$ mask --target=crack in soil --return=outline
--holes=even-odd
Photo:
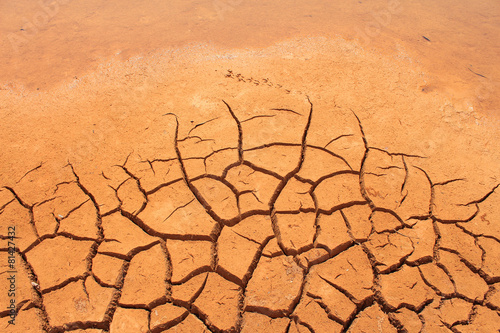
[[[408,332],[417,324],[429,331],[444,326],[453,332],[473,323],[479,325],[489,316],[500,315],[499,291],[500,269],[495,256],[500,252],[500,236],[488,232],[489,203],[498,197],[500,183],[478,199],[465,203],[444,204],[436,198],[436,191],[458,184],[462,179],[433,182],[426,171],[412,164],[412,160],[426,157],[413,154],[391,152],[369,145],[361,120],[352,109],[352,126],[358,126],[364,147],[359,170],[354,170],[346,158],[329,147],[342,138],[354,138],[355,134],[341,134],[320,145],[308,142],[308,135],[315,130],[313,104],[307,96],[309,112],[301,133],[300,143],[271,142],[244,149],[245,138],[252,137],[243,129],[255,119],[274,119],[283,114],[303,115],[289,108],[272,108],[277,114],[252,116],[242,121],[229,103],[221,100],[237,129],[237,140],[204,156],[183,157],[183,150],[218,141],[202,135],[203,129],[225,119],[224,113],[192,126],[184,138],[179,140],[180,117],[173,113],[164,114],[175,119],[174,142],[175,157],[164,159],[141,159],[155,176],[171,177],[151,186],[144,186],[145,179],[128,166],[130,154],[119,168],[127,175],[118,185],[112,188],[113,175],[101,173],[102,177],[113,190],[119,205],[103,214],[98,197],[82,181],[75,167],[68,163],[74,179],[54,185],[53,197],[31,205],[12,187],[2,187],[13,196],[0,207],[0,218],[25,215],[27,219],[18,221],[20,232],[16,250],[30,285],[22,285],[28,292],[19,300],[17,309],[20,320],[30,309],[36,309],[43,332],[66,332],[74,330],[99,329],[105,332],[118,332],[127,315],[146,332],[162,332],[178,327],[190,330],[203,329],[213,332],[256,331],[281,318],[286,331],[305,329],[315,333],[324,330],[343,332],[359,329],[373,331],[383,326],[387,331]],[[86,199],[56,216],[55,210],[46,213],[56,222],[52,233],[41,233],[45,216],[34,216],[34,208],[65,201],[61,186],[74,184]],[[455,234],[462,239],[471,239],[480,253],[477,264],[468,249],[446,245],[450,236],[439,231],[445,225],[456,226]],[[314,177],[307,163],[317,168],[326,166],[311,160],[312,153],[341,162],[336,170]],[[470,308],[462,317],[440,312],[448,299]],[[221,174],[209,174],[210,160],[235,151],[237,160],[223,158]],[[451,210],[442,218],[442,211],[474,206],[475,212],[455,216]],[[295,158],[287,169],[271,170],[268,165],[279,163],[289,157]],[[398,179],[390,193],[377,182],[387,178]],[[20,177],[18,184],[44,168],[45,163],[41,163]],[[274,148],[290,148],[296,155],[271,155]],[[187,161],[203,161],[204,171],[199,175]],[[387,158],[389,165],[375,165],[372,157],[374,153]],[[423,173],[424,180],[417,184],[411,178],[414,171]],[[248,313],[268,319],[254,322],[245,319]],[[428,198],[421,199],[413,195],[429,187]],[[170,163],[167,171],[162,174],[157,163]],[[70,252],[77,247],[80,254],[77,260]],[[169,175],[174,168],[180,169],[180,176]],[[9,311],[1,311],[0,318],[8,319]],[[79,307],[72,303],[80,293]],[[63,231],[59,231],[63,222],[70,221]],[[83,209],[88,202],[92,215]]]

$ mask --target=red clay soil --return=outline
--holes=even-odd
[[[477,112],[477,99],[444,94],[449,87],[430,89],[427,68],[402,49],[390,55],[363,48],[358,42],[335,38],[295,38],[265,48],[223,50],[202,44],[154,52],[125,60],[114,59],[70,81],[39,91],[8,86],[0,91],[0,187],[0,331],[9,332],[369,332],[500,332],[500,142],[500,128],[496,120]],[[15,300],[15,326],[8,307]]]
[[[275,93],[269,83],[252,87],[254,104],[250,109],[246,97],[228,97],[208,107],[204,120],[183,121],[187,116],[173,109],[164,109],[158,117],[167,139],[171,146],[160,149],[155,157],[132,152],[120,163],[94,174],[83,174],[71,159],[54,174],[53,164],[42,162],[2,189],[1,223],[16,227],[17,303],[18,314],[14,331],[157,332],[239,331],[244,332],[379,332],[497,331],[500,289],[498,206],[500,191],[497,184],[467,202],[450,199],[463,196],[460,185],[465,179],[434,180],[418,163],[427,157],[411,153],[395,152],[374,145],[355,110],[311,97]],[[242,76],[229,71],[222,80],[233,83]],[[2,311],[2,323],[10,331],[8,311]],[[2,252],[3,262],[7,262],[7,252]]]

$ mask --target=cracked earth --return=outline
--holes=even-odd
[[[464,179],[433,179],[416,163],[427,157],[390,151],[371,145],[356,111],[333,106],[331,117],[318,117],[315,100],[304,97],[303,105],[272,105],[247,115],[237,103],[220,100],[218,116],[184,125],[181,115],[168,110],[162,117],[172,138],[171,157],[146,159],[135,153],[123,157],[123,163],[102,170],[98,187],[85,181],[71,162],[58,171],[62,180],[52,184],[47,174],[53,171],[43,163],[29,171],[12,186],[4,186],[0,193],[1,240],[7,240],[6,225],[16,225],[17,295],[17,332],[434,332],[494,332],[500,330],[500,187],[496,186],[470,202],[458,201]],[[0,326],[8,328],[9,313],[2,308]],[[7,248],[1,248],[0,263],[7,263]],[[8,290],[8,280],[0,279],[0,290]],[[47,191],[29,191],[37,183]],[[112,195],[101,194],[96,188],[111,191]],[[2,292],[2,304],[9,302]]]

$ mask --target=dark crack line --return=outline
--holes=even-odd
[[[124,216],[150,236],[156,237],[164,239],[185,240],[200,240],[211,241],[213,237],[209,235],[187,234],[176,234],[164,233],[157,231],[150,227],[143,221],[138,217],[127,212],[123,210],[119,211],[123,217]]]
[[[332,287],[339,291],[340,292],[345,296],[352,302],[355,304],[358,304],[364,300],[359,300],[346,289],[322,276],[318,272],[318,276],[324,281]]]
[[[311,187],[310,192],[310,193],[314,192],[318,185],[319,187],[320,183],[330,178],[332,178],[336,176],[346,174],[350,174],[359,176],[360,174],[360,172],[351,170],[340,170],[342,171],[337,171],[326,175],[319,178],[313,186]]]
[[[63,185],[69,185],[73,183],[75,183],[74,179],[73,181],[64,181],[59,183],[55,185],[55,190],[54,188],[53,194],[54,194],[58,191],[60,186]],[[42,202],[40,203],[38,204],[40,204],[44,203]],[[46,199],[45,201],[47,201]]]
[[[262,118],[267,118],[274,117],[277,115],[258,115],[254,116],[250,118],[246,119],[240,122],[242,123],[253,120],[253,119]]]
[[[66,213],[66,215],[60,218],[54,216],[57,222],[57,226],[55,230],[56,234],[58,231],[60,226],[60,222],[68,218],[73,213],[80,208],[85,204],[90,201],[90,198],[89,198],[77,206]]]
[[[405,158],[426,158],[421,156],[388,152],[379,148],[369,147],[360,121],[356,114],[365,147],[365,151],[360,172],[354,171],[344,159],[325,149],[334,141],[354,134],[342,135],[332,140],[323,148],[308,145],[306,141],[313,113],[313,106],[309,98],[310,110],[300,144],[273,143],[244,150],[249,151],[274,146],[287,146],[302,147],[297,167],[284,177],[262,168],[257,167],[243,159],[243,135],[241,123],[260,117],[275,117],[268,115],[255,116],[240,122],[228,104],[224,101],[237,125],[239,135],[238,148],[224,148],[220,150],[238,149],[239,161],[225,168],[222,177],[206,174],[206,160],[217,152],[215,151],[206,157],[182,158],[178,143],[191,138],[203,139],[196,136],[189,137],[190,133],[198,127],[219,118],[211,119],[192,128],[185,139],[178,140],[179,123],[177,116],[170,112],[176,119],[175,139],[174,143],[177,157],[167,161],[178,161],[183,177],[160,185],[148,192],[142,189],[139,179],[125,169],[129,156],[122,167],[129,176],[136,181],[139,188],[148,202],[148,195],[184,179],[194,198],[186,204],[175,208],[164,221],[168,220],[175,212],[197,200],[216,222],[210,236],[165,234],[154,230],[136,216],[121,209],[121,202],[119,207],[105,214],[101,214],[96,199],[81,183],[72,165],[68,163],[76,179],[76,184],[89,199],[72,209],[57,222],[66,218],[90,200],[96,209],[97,238],[79,237],[62,231],[40,237],[23,252],[19,253],[31,272],[30,281],[38,286],[38,280],[24,254],[46,239],[60,236],[79,241],[94,241],[87,259],[87,271],[80,275],[67,279],[55,286],[37,291],[39,295],[31,306],[40,309],[44,330],[56,333],[79,329],[98,328],[108,332],[117,307],[148,310],[148,323],[151,324],[151,310],[158,306],[169,303],[187,309],[182,315],[152,328],[151,332],[159,332],[179,324],[191,314],[198,318],[210,331],[217,332],[223,331],[211,322],[210,316],[194,303],[205,289],[211,271],[239,286],[238,319],[229,331],[240,332],[243,312],[258,312],[273,318],[291,317],[291,322],[299,323],[312,332],[314,328],[293,313],[306,294],[319,304],[331,320],[344,325],[343,331],[347,330],[361,311],[376,303],[389,318],[390,323],[399,330],[404,330],[402,324],[391,314],[399,309],[406,308],[417,313],[420,319],[425,321],[420,314],[434,299],[427,300],[417,306],[402,302],[396,309],[386,302],[380,290],[380,273],[376,258],[364,242],[354,239],[350,224],[342,210],[350,206],[370,204],[372,211],[384,211],[396,217],[402,225],[387,231],[389,236],[394,233],[409,237],[413,248],[411,253],[401,258],[399,262],[382,272],[391,273],[400,270],[416,249],[411,237],[397,232],[406,227],[400,217],[391,210],[375,207],[366,195],[363,177],[369,173],[364,171],[366,157],[370,149],[382,151],[392,156],[401,156],[406,174],[400,190],[402,196],[407,184],[409,170]],[[319,214],[331,214],[340,210],[352,241],[344,248],[340,249],[339,253],[355,245],[360,245],[370,261],[373,272],[373,294],[362,300],[357,300],[345,290],[320,276],[325,281],[352,301],[358,309],[344,322],[331,314],[320,296],[304,292],[310,267],[330,259],[336,255],[335,249],[326,249],[330,255],[303,267],[297,254],[316,246],[316,240],[320,231]],[[276,220],[276,214],[298,214],[307,212],[316,214],[314,245],[295,250],[294,260],[302,269],[303,277],[300,291],[288,309],[274,311],[265,307],[253,306],[243,308],[247,284],[262,257],[269,257],[262,253],[269,241],[277,236],[279,246],[285,254]],[[239,191],[225,179],[229,169],[242,164],[249,166],[254,172],[258,171],[274,177],[280,181],[269,203],[269,210],[253,210],[228,220],[220,218],[193,184],[196,180],[206,178],[214,179],[229,187],[235,196],[239,207],[239,196],[244,193],[251,193],[258,199],[253,191]],[[423,281],[442,298],[456,298],[463,299],[474,305],[468,321],[473,320],[477,314],[475,310],[479,304],[497,312],[497,307],[488,303],[487,294],[492,290],[491,284],[500,281],[490,279],[481,269],[477,269],[455,250],[441,247],[440,238],[437,222],[452,223],[465,221],[442,221],[431,215],[434,203],[434,186],[445,185],[459,179],[433,184],[428,174],[422,169],[415,167],[425,174],[431,186],[431,198],[428,218],[432,216],[436,237],[432,261],[447,274],[456,292],[448,295],[441,293],[425,279],[419,265],[427,262],[414,262],[411,266],[418,267]],[[44,308],[42,295],[62,288],[70,283],[81,280],[85,294],[89,297],[85,282],[90,276],[102,287],[114,289],[112,301],[108,304],[103,321],[70,322],[60,326],[50,327],[47,313]],[[109,252],[98,253],[125,260],[115,285],[109,285],[100,280],[92,271],[92,262],[101,243],[114,240],[104,238],[101,218],[118,212],[150,235],[161,239],[147,245],[134,248],[126,255]],[[247,216],[271,215],[274,235],[266,238],[261,244],[249,237],[233,232],[249,241],[260,245],[246,274],[240,279],[218,264],[218,239],[225,225],[234,225]],[[147,250],[160,243],[167,261],[165,294],[147,304],[123,304],[119,302],[130,262],[139,253]],[[179,281],[172,283],[172,264],[166,241],[170,239],[210,241],[212,245],[211,263],[196,269]],[[346,203],[328,210],[320,210],[313,192],[321,181],[341,173],[359,175],[362,195],[367,200]],[[458,292],[451,275],[439,261],[438,250],[453,253],[474,273],[478,274],[491,286],[483,300],[471,300]],[[350,169],[324,176],[315,182],[297,176],[304,162],[307,148],[321,149],[343,160]],[[312,185],[308,193],[313,196],[314,208],[301,208],[297,210],[277,211],[273,206],[290,179],[295,177],[300,182]],[[188,302],[171,298],[171,285],[180,285],[201,274],[206,274],[202,285]],[[203,159],[205,166],[205,175],[189,179],[184,164],[187,159]],[[31,221],[34,227],[33,207],[46,202],[30,206],[22,201],[12,188],[7,188],[15,197],[0,208],[0,213],[9,204],[16,201],[31,213]],[[498,184],[482,198],[460,206],[477,205],[486,200],[500,185]],[[442,323],[453,331],[456,325],[468,323],[465,321],[457,321],[453,323]],[[456,225],[464,232],[474,237],[476,244],[479,236],[467,231],[462,225]],[[18,182],[31,172],[43,166],[43,161],[39,166],[27,172]],[[290,109],[271,109],[277,111],[287,111],[300,114]],[[484,265],[485,248],[479,246],[482,251],[482,261]],[[154,173],[153,162],[162,160],[147,161]],[[116,195],[123,183],[114,190]],[[400,202],[399,206],[405,200],[407,193]],[[497,241],[494,237],[484,236]],[[111,180],[103,174],[104,179]]]
[[[357,120],[358,124],[362,137],[363,142],[365,147],[365,150],[367,150],[369,149],[368,144],[363,127],[359,117],[357,115],[351,108],[350,110],[354,116]]]
[[[419,158],[423,159],[428,158],[425,156],[415,155],[403,153],[396,153],[387,151],[387,150],[375,147],[368,147],[371,149],[380,151],[385,153],[391,156],[401,156],[411,158]]]
[[[426,171],[421,168],[417,166],[414,167],[416,168],[422,172],[423,172],[427,179],[430,185],[431,191],[431,192],[429,203],[428,217],[434,216],[433,212],[435,204],[434,205],[435,199],[435,192],[434,185],[429,175]]]
[[[275,216],[275,210],[274,206],[276,201],[290,179],[296,175],[300,170],[303,164],[305,157],[307,143],[306,142],[308,131],[311,123],[313,110],[313,105],[308,97],[307,99],[310,105],[310,109],[308,118],[302,135],[300,159],[296,168],[286,175],[277,187],[274,194],[271,198],[269,206],[272,213],[271,218],[276,229],[278,228],[277,223]],[[283,245],[280,239],[280,236],[276,235],[278,239],[278,242],[284,251]]]
[[[178,182],[183,180],[183,178],[177,178],[177,179],[170,181],[166,183],[161,184],[150,190],[145,193],[148,195],[148,196],[153,194],[160,190],[161,189],[165,187],[167,187]]]
[[[239,233],[231,229],[232,232],[239,236],[243,238],[260,246],[262,244],[258,242],[251,238],[241,234],[242,233]]]
[[[244,161],[242,164],[251,168],[255,171],[257,171],[273,177],[281,181],[284,179],[283,177],[276,173],[263,168],[259,167],[248,161]]]
[[[405,176],[402,185],[401,184],[400,194],[404,196],[402,200],[400,201],[399,206],[401,206],[404,200],[405,198],[406,200],[406,195],[403,195],[403,192],[405,188],[409,178],[409,171],[408,166],[404,157],[403,155],[402,157],[402,161],[404,166],[405,174]],[[408,191],[407,192],[408,194]]]
[[[498,184],[491,189],[488,193],[481,198],[470,202],[466,204],[457,204],[460,206],[468,206],[472,204],[476,204],[476,205],[485,201],[488,197],[494,193],[496,189],[500,186],[500,184]]]
[[[453,179],[441,182],[434,183],[433,186],[443,186],[454,182],[461,181],[466,181],[466,179],[462,178],[456,178],[458,179]]]
[[[188,187],[196,199],[205,209],[208,215],[214,219],[217,223],[222,224],[225,222],[231,223],[233,221],[225,221],[221,219],[212,209],[212,208],[198,190],[192,183],[187,174],[187,173],[178,144],[178,139],[179,123],[178,119],[176,115],[172,113],[165,114],[174,116],[176,123],[174,141],[174,146],[176,153],[178,162],[179,162],[185,183]],[[232,219],[236,222],[242,218],[241,216]],[[242,151],[241,146],[239,148],[240,156],[242,159]],[[237,122],[241,130],[241,126],[237,120]],[[242,132],[240,132],[240,138],[242,138]],[[231,110],[228,105],[229,110],[233,114]]]
[[[264,204],[259,198],[256,194],[256,190],[246,190],[239,192],[239,195],[240,197],[245,194],[252,194],[252,195],[259,203]]]
[[[327,153],[330,155],[340,159],[348,166],[350,170],[354,170],[353,169],[346,159],[343,157],[325,148],[319,146],[311,145],[307,145],[307,147],[313,148]]]
[[[32,209],[32,206],[29,205],[22,200],[17,194],[14,190],[13,188],[6,186],[3,187],[10,192],[12,192],[11,193],[19,204],[25,208],[29,210],[30,209]]]
[[[39,169],[43,166],[44,162],[42,160],[39,165],[28,171],[15,183],[17,184],[25,177],[30,173],[35,171]]]
[[[381,174],[370,172],[364,172],[364,175],[370,175],[378,177],[383,177],[388,175],[386,174]]]
[[[377,166],[378,169],[387,170],[393,169],[397,169],[401,170],[405,168],[398,167],[400,166],[390,165],[392,166],[382,167]],[[393,159],[392,155],[391,157],[391,161]],[[402,160],[404,157],[405,156],[402,156]]]
[[[149,166],[152,171],[154,176],[156,176],[156,172],[154,168],[154,166],[151,160],[147,159],[146,161],[142,161],[140,162],[144,162],[148,163]],[[166,175],[168,174],[170,170],[168,170],[166,174]]]
[[[242,127],[241,123],[229,105],[229,104],[222,100],[223,103],[227,106],[228,110],[233,118],[237,125],[238,131],[238,150],[239,162],[242,163],[243,161],[243,134]]]
[[[219,119],[219,117],[216,117],[198,124],[196,124],[190,131],[189,129],[188,136],[189,136],[193,130],[194,131],[197,128],[213,121]]]
[[[3,187],[6,189],[10,192],[21,206],[28,210],[28,211],[30,218],[29,224],[31,225],[33,233],[34,233],[37,238],[41,238],[36,227],[33,210],[34,205],[29,205],[23,201],[11,187]]]
[[[328,146],[332,143],[344,137],[351,137],[354,135],[352,134],[342,134],[344,135],[340,135],[335,138],[331,139],[323,148],[325,148],[326,150],[327,146]]]
[[[292,147],[301,147],[301,144],[297,143],[293,143],[275,142],[271,142],[273,143],[269,143],[263,144],[259,146],[254,147],[245,149],[244,151],[247,152],[264,149],[267,148],[275,146]]]
[[[244,152],[254,151],[276,146],[291,147],[302,147],[302,144],[298,143],[271,142],[273,143],[268,143],[258,146],[250,148],[244,149]],[[353,170],[347,160],[343,157],[323,147],[312,145],[306,144],[306,147],[309,148],[317,149],[330,155],[343,161],[350,170]]]
[[[12,199],[5,204],[1,206],[0,207],[0,214],[2,214],[5,208],[11,203],[17,200],[14,198]]]
[[[269,110],[275,111],[290,112],[297,115],[302,116],[303,116],[303,115],[293,110],[285,108],[273,108]]]
[[[469,67],[468,66],[468,70],[474,74],[483,78],[488,79],[487,77],[481,74],[476,72]]]
[[[196,199],[194,197],[192,200],[181,206],[176,207],[164,220],[163,222],[165,222],[178,210],[184,208],[190,204]]]
[[[160,162],[165,163],[175,161],[177,161],[177,157],[172,157],[174,158],[162,159],[156,159],[156,158],[150,161],[151,164]]]
[[[135,181],[139,191],[141,192],[144,197],[144,200],[141,206],[137,211],[133,212],[134,216],[139,214],[146,208],[148,201],[148,197],[147,193],[144,188],[143,188],[139,178],[136,176],[126,168],[125,164],[122,165],[116,165],[121,168],[123,169],[127,175],[128,175]],[[120,186],[124,183],[126,182],[124,181]]]
[[[208,141],[216,142],[215,141],[214,139],[204,139],[199,136],[188,136],[182,139],[179,139],[178,142],[183,142],[192,139],[198,139],[197,143]]]
[[[158,333],[163,332],[181,323],[182,322],[189,316],[190,312],[186,310],[183,314],[167,322],[160,324],[157,325],[153,327],[150,327],[150,332],[153,333]]]
[[[61,198],[61,196],[57,196],[50,198],[34,204],[33,207],[38,207],[50,202],[54,201],[58,198]]]
[[[332,320],[342,325],[342,326],[345,325],[345,321],[342,320],[338,317],[334,315],[332,309],[330,309],[321,296],[317,295],[314,294],[310,292],[306,292],[306,295],[314,300],[325,312],[330,320]]]
[[[44,302],[40,288],[40,282],[38,277],[32,266],[27,259],[25,254],[16,250],[20,257],[21,257],[21,261],[25,269],[28,273],[28,277],[30,281],[31,285],[33,301],[35,307],[40,310],[40,314],[38,317],[41,323],[42,329],[48,332],[49,330],[49,317],[45,307]]]

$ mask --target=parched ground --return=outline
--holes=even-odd
[[[419,332],[500,332],[500,130],[499,1],[301,1],[181,0],[141,2],[125,1],[22,1],[0,2],[0,206],[0,332],[132,332]],[[9,325],[11,303],[17,312],[14,325]]]
[[[495,332],[500,330],[500,188],[498,183],[471,200],[462,200],[464,178],[434,179],[418,162],[427,158],[418,153],[393,151],[373,144],[357,110],[301,93],[294,100],[283,98],[260,108],[249,108],[237,98],[219,99],[210,115],[194,120],[173,106],[160,115],[168,144],[158,156],[144,156],[136,152],[122,154],[122,164],[105,166],[91,182],[82,177],[77,166],[71,161],[57,170],[43,162],[0,190],[1,266],[7,270],[7,225],[16,227],[17,303],[18,314],[15,327],[8,325],[7,297],[8,281],[0,278],[1,301],[0,326],[8,332],[444,332]],[[241,75],[228,70],[227,79],[241,79]]]

